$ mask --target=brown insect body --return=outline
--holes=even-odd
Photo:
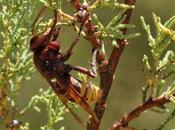
[[[51,80],[54,84],[54,86],[57,92],[66,97],[67,97],[68,100],[73,100],[67,95],[66,94],[66,90],[60,86],[58,82],[55,78],[57,77],[55,76],[59,76],[60,79],[64,79],[64,83],[65,82],[72,85],[76,88],[76,90],[80,92],[80,85],[77,85],[76,81],[78,81],[69,74],[70,68],[69,66],[65,66],[67,65],[63,63],[65,62],[62,62],[64,58],[62,54],[55,50],[59,49],[57,47],[53,47],[52,42],[50,42],[49,44],[42,49],[40,50],[36,50],[38,51],[34,53],[34,58],[33,56],[35,66],[42,75],[49,80]],[[57,43],[59,42],[55,42],[53,43]]]
[[[88,75],[94,78],[94,74],[90,71],[85,68],[79,67],[74,67],[68,64],[63,63],[70,58],[72,53],[72,49],[76,42],[77,42],[77,38],[72,44],[72,45],[65,55],[60,52],[60,42],[56,40],[60,31],[55,28],[55,26],[57,22],[57,13],[54,9],[54,13],[55,17],[54,22],[50,30],[44,33],[43,33],[36,35],[35,36],[33,32],[33,37],[31,38],[30,45],[30,49],[33,51],[34,55],[33,59],[35,65],[38,70],[44,77],[50,85],[54,90],[66,107],[68,107],[67,103],[68,99],[70,101],[76,102],[78,104],[86,111],[98,121],[98,120],[95,113],[89,105],[91,103],[93,103],[97,101],[100,96],[101,92],[98,87],[92,84],[88,83],[86,83],[75,78],[71,75],[68,73],[72,70],[75,70]],[[68,108],[74,116],[76,119],[81,120],[72,111],[70,108]],[[42,13],[40,12],[39,16]]]
[[[36,48],[36,50],[33,49],[34,53],[34,58],[33,56],[35,66],[42,75],[50,80],[55,83],[56,92],[57,90],[61,95],[66,97],[68,100],[73,101],[74,101],[64,88],[60,86],[59,85],[58,81],[55,80],[57,76],[59,79],[65,82],[67,86],[71,85],[75,88],[78,93],[90,104],[96,102],[97,98],[98,99],[100,92],[97,92],[100,90],[94,85],[89,83],[89,84],[86,83],[75,78],[68,73],[73,69],[72,66],[65,64],[64,61],[66,61],[69,57],[71,55],[63,55],[59,52],[60,48],[60,43],[57,41],[52,41],[46,44],[47,45],[42,44]]]

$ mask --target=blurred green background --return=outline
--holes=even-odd
[[[114,121],[120,119],[124,113],[129,111],[137,106],[141,102],[142,94],[141,89],[145,83],[145,78],[142,70],[143,66],[142,60],[143,54],[150,54],[150,49],[147,44],[147,37],[142,27],[141,28],[140,16],[144,16],[147,23],[151,24],[153,30],[152,15],[152,11],[162,18],[162,22],[166,21],[169,18],[173,15],[175,15],[175,0],[136,0],[136,7],[134,11],[132,16],[131,23],[135,24],[136,28],[132,31],[136,32],[140,32],[142,34],[140,37],[130,40],[123,53],[118,66],[116,73],[116,79],[115,79],[107,101],[107,108],[104,116],[102,121],[100,130],[105,130],[111,126]],[[30,97],[38,92],[38,89],[42,87],[46,89],[48,85],[44,79],[40,76],[37,72],[30,81],[25,82],[23,89],[21,91],[22,94],[19,97],[19,103],[21,108],[27,104],[30,99]],[[74,65],[79,65],[89,67],[90,56],[91,48],[90,44],[85,40],[81,39],[79,43],[76,47],[72,57],[68,62]],[[140,128],[147,128],[152,129],[158,127],[167,115],[168,114],[158,114],[151,112],[146,112],[130,124],[134,126]],[[46,122],[46,116],[44,111],[40,113],[35,112],[34,110],[31,110],[20,120],[29,122],[31,126],[31,130],[38,130],[39,126]],[[73,40],[75,36],[73,31],[69,31],[65,27],[61,32],[59,38],[62,43],[62,50],[66,50],[66,49],[70,44]],[[59,123],[57,127],[62,126],[62,125],[66,127],[66,130],[77,130],[79,129],[84,130],[87,128],[81,128],[72,116],[68,113],[63,121]],[[106,9],[102,9],[97,12],[100,16],[100,20],[104,22],[104,24],[108,22],[112,16],[116,13],[115,11]],[[82,118],[85,117],[84,120],[87,120],[87,115],[80,109],[76,110]],[[71,14],[72,13],[72,9],[68,7],[68,3],[65,1],[63,8],[64,9]],[[175,128],[174,120],[173,122],[172,120],[166,128],[167,130]],[[92,81],[96,84],[98,84],[98,81],[94,80]],[[107,51],[108,54],[111,50],[109,47]],[[175,49],[174,44],[170,48]]]

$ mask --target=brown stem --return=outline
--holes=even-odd
[[[85,25],[86,29],[87,29],[86,36],[85,38],[91,43],[93,48],[99,48],[100,47],[100,43],[99,39],[95,36],[94,31],[95,33],[95,27],[93,23],[91,22],[91,18],[89,18],[89,19]]]
[[[95,33],[95,27],[92,22],[91,19],[92,21],[91,14],[89,14],[87,20],[84,25],[85,25],[86,29],[87,29],[85,37],[92,45],[93,48],[95,49],[99,47],[100,47],[99,39],[95,36],[94,31]],[[76,10],[77,11],[81,10],[81,4],[79,0],[71,0],[70,2],[74,7]],[[80,22],[85,22],[83,21],[77,21],[81,23],[79,24],[84,24]]]
[[[8,92],[7,87],[8,85],[6,84],[8,84],[5,80],[2,87],[2,88],[0,92],[0,117],[2,117],[4,126],[6,130],[11,130],[9,127],[9,123],[8,110],[7,107],[8,109],[7,102],[8,104],[7,96]]]
[[[74,6],[76,10],[79,10],[81,8],[81,4],[79,0],[70,0],[70,3]]]
[[[100,79],[100,85],[103,92],[101,97],[97,103],[95,105],[95,109],[94,109],[100,122],[95,124],[94,119],[90,118],[89,120],[87,129],[90,130],[98,130],[100,125],[101,120],[105,111],[106,104],[106,100],[108,96],[113,81],[113,77],[117,66],[119,62],[120,57],[123,51],[124,47],[126,43],[126,40],[122,39],[123,40],[117,40],[117,42],[119,46],[118,48],[114,47],[111,53],[108,64],[104,65],[106,66],[99,67]],[[124,21],[123,22],[124,24],[128,24],[132,13],[132,10],[127,10],[125,13],[126,17]],[[125,4],[133,5],[135,4],[135,0],[125,0]],[[126,34],[127,30],[125,29],[121,31],[123,31],[123,34]]]
[[[159,106],[164,104],[170,102],[168,97],[164,95],[162,96],[161,96],[153,100],[150,99],[152,98],[149,99],[145,102],[136,108],[131,111],[131,112],[127,114],[123,114],[125,115],[118,121],[114,122],[113,126],[108,130],[121,130],[121,128],[127,125],[128,125],[129,122],[134,119],[140,116],[140,114],[149,109],[155,106]],[[174,95],[175,97],[175,94]]]

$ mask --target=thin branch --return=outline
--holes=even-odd
[[[79,0],[70,0],[70,3],[74,6],[76,10],[80,10],[81,6],[81,4]]]
[[[112,65],[112,73],[114,74],[116,67],[119,61],[119,59],[123,51],[125,44],[126,46],[127,41],[124,39],[120,40],[117,40],[117,42],[119,46],[120,47],[114,47],[110,56],[109,60],[111,61]],[[130,20],[132,14],[132,10],[130,9],[131,10],[127,10],[125,14],[126,16],[125,21],[124,19],[123,24],[128,24]],[[125,0],[125,4],[132,5],[134,5],[136,0]],[[125,34],[127,33],[127,29],[123,29],[122,31],[124,35]]]
[[[84,38],[88,40],[92,45],[93,48],[95,49],[100,47],[99,39],[98,39],[94,33],[96,30],[95,31],[95,26],[93,24],[91,20],[92,20],[91,15],[92,14],[89,14],[86,23],[85,21],[85,26],[87,30],[85,36],[84,34],[85,37]],[[79,0],[71,0],[70,2],[74,7],[76,10],[77,11],[81,10],[81,4]],[[84,22],[82,21],[77,21],[79,22]],[[79,23],[81,24],[83,23]]]
[[[105,111],[106,105],[106,100],[108,96],[113,81],[113,77],[117,66],[119,62],[120,57],[123,51],[124,47],[126,44],[126,40],[122,39],[123,40],[117,40],[117,42],[119,46],[118,48],[116,47],[114,47],[111,53],[108,64],[107,64],[103,66],[99,67],[100,79],[100,86],[103,92],[101,97],[97,103],[96,103],[94,111],[96,112],[97,116],[98,117],[100,122],[98,124],[93,122],[93,120],[91,117],[88,123],[88,130],[98,130],[100,125],[101,120]],[[124,24],[128,24],[131,16],[132,14],[132,10],[127,10],[125,13],[126,17],[124,21],[123,22]],[[135,4],[135,0],[125,0],[125,4],[133,5]],[[127,32],[127,30],[125,29],[121,31],[124,33],[122,34],[126,34]]]
[[[162,96],[161,96],[153,100],[151,98],[149,99],[145,102],[136,108],[131,111],[131,112],[127,114],[123,114],[125,115],[118,121],[114,122],[113,126],[108,130],[121,130],[122,127],[127,126],[130,121],[135,119],[136,118],[140,116],[140,114],[153,107],[162,105],[171,101],[169,100],[168,96],[164,95]],[[174,95],[175,97],[175,94]]]

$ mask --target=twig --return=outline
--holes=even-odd
[[[4,125],[6,130],[10,130],[9,125],[8,127],[9,123],[8,110],[7,104],[8,102],[7,99],[7,94],[8,94],[7,90],[8,92],[7,88],[8,90],[7,85],[8,87],[7,83],[8,84],[6,80],[5,81],[0,92],[1,97],[0,98],[1,103],[0,104],[0,108],[1,106],[0,111],[0,116],[3,120]]]
[[[79,10],[81,8],[81,4],[79,0],[70,0],[70,3],[74,6],[76,10]]]
[[[117,42],[119,46],[118,48],[116,47],[114,47],[111,53],[108,64],[105,65],[101,67],[99,67],[100,79],[100,86],[103,92],[101,97],[97,103],[96,102],[95,109],[94,109],[96,113],[98,118],[99,118],[99,121],[101,121],[102,118],[105,111],[106,104],[106,100],[108,96],[113,81],[113,77],[117,66],[119,62],[120,57],[123,51],[124,47],[126,44],[126,40],[122,39],[123,40],[117,40]],[[98,130],[100,125],[100,122],[98,124],[95,124],[93,121],[93,119],[90,119],[88,123],[88,130]],[[132,10],[127,10],[125,14],[126,16],[125,20],[122,22],[125,24],[129,23],[130,18],[132,13]],[[135,1],[136,0],[125,0],[125,4],[134,5]],[[125,29],[121,31],[123,31],[123,34],[126,34],[127,30]]]
[[[95,26],[93,25],[91,20],[92,20],[91,16],[89,13],[86,23],[85,21],[85,26],[87,30],[86,35],[84,35],[84,38],[88,40],[92,45],[93,48],[95,49],[100,47],[99,39],[95,36],[94,31],[95,33]],[[70,2],[74,7],[76,10],[77,11],[81,10],[81,2],[80,4],[79,0],[71,0]],[[84,22],[82,21],[77,21],[79,22]],[[79,23],[81,24],[83,23]]]
[[[166,103],[170,102],[168,96],[164,95],[161,96],[153,100],[151,98],[149,99],[145,102],[136,108],[131,111],[130,113],[126,114],[124,114],[124,115],[120,120],[115,122],[111,128],[108,130],[121,130],[122,127],[127,126],[130,121],[140,116],[140,114],[153,107],[162,105]]]

